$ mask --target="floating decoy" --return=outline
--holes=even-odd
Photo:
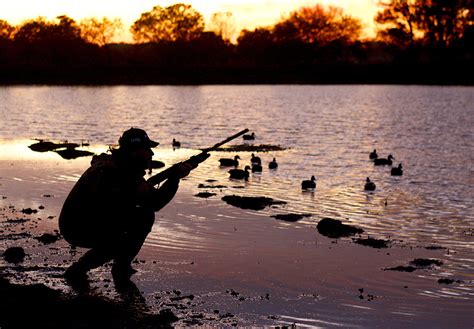
[[[261,165],[261,158],[257,156],[255,156],[252,152],[251,157],[251,163],[253,164],[257,164]]]
[[[229,158],[223,158],[219,159],[220,165],[220,166],[224,166],[227,167],[232,166],[237,167],[239,164],[238,159],[240,159],[240,158],[237,154],[233,159]]]
[[[393,167],[391,170],[391,175],[394,176],[399,176],[403,175],[402,163],[401,165],[401,163],[397,166],[399,167]]]
[[[273,160],[269,163],[268,167],[270,168],[268,169],[276,169],[278,167],[278,163],[277,163],[275,158],[273,158]]]
[[[253,140],[255,139],[255,135],[253,131],[251,134],[247,134],[243,135],[243,139],[246,140]]]
[[[390,154],[387,159],[383,158],[380,158],[374,159],[374,165],[392,165],[392,159],[394,159],[394,157]]]
[[[249,174],[250,166],[245,166],[245,168],[244,170],[238,169],[233,169],[229,170],[230,178],[237,179],[243,179],[247,180],[249,176]]]
[[[365,187],[364,185],[364,190],[369,191],[373,191],[377,188],[376,187],[375,183],[372,182],[368,176],[366,179]]]
[[[262,166],[260,164],[254,163],[252,165],[252,172],[262,172]]]
[[[306,180],[302,181],[301,186],[303,190],[311,189],[315,189],[316,187],[316,179],[314,175],[312,175],[310,180]]]
[[[172,144],[173,148],[177,148],[181,147],[181,143],[173,138]]]
[[[375,148],[373,151],[373,153],[372,151],[369,155],[369,159],[377,159],[378,157],[378,155]]]

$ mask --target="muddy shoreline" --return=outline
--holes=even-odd
[[[35,326],[47,326],[53,328],[71,327],[76,328],[95,326],[118,328],[130,327],[139,328],[171,327],[177,324],[181,326],[194,325],[235,326],[246,324],[245,320],[238,317],[231,312],[215,308],[202,309],[199,305],[199,297],[175,288],[159,292],[154,297],[160,302],[150,309],[143,294],[134,282],[134,278],[127,284],[119,284],[108,278],[91,273],[90,280],[94,287],[82,291],[64,284],[62,276],[67,266],[66,260],[62,264],[53,262],[54,254],[60,250],[69,248],[57,232],[28,233],[28,227],[39,222],[40,217],[30,218],[38,215],[38,209],[19,209],[12,206],[2,209],[2,216],[5,220],[0,235],[1,239],[8,248],[2,252],[5,265],[0,268],[0,292],[2,296],[0,306],[4,311],[0,321],[0,326],[8,328]],[[320,220],[322,232],[331,237],[332,244],[350,243],[350,236],[360,235],[363,231],[355,227],[343,224],[339,221],[327,219]],[[415,258],[408,265],[382,269],[386,271],[404,272],[423,271],[435,271],[443,265],[441,261],[434,259]],[[265,302],[273,299],[272,293],[263,293],[254,297],[241,293],[232,287],[224,291],[228,297],[240,303],[258,300]],[[367,293],[367,288],[358,288],[358,298],[367,302],[374,302],[380,297],[373,293]],[[440,276],[437,285],[459,285],[464,281]],[[30,250],[23,253],[23,247],[28,250],[42,248],[43,263],[34,260]],[[269,314],[266,321],[278,327],[279,316]],[[311,215],[288,214],[275,217],[292,219]],[[34,277],[41,277],[45,272],[49,278],[41,283],[35,283]],[[138,259],[133,264],[137,267],[146,266],[146,260]],[[377,245],[361,244],[365,247],[381,248]],[[429,245],[426,250],[443,250]],[[9,257],[12,248],[17,253],[15,257]],[[336,224],[332,228],[325,223],[329,222]],[[69,253],[76,253],[75,249],[70,249]],[[392,248],[390,244],[382,248]],[[109,266],[105,266],[105,271],[109,271]],[[27,311],[29,316],[24,316]]]

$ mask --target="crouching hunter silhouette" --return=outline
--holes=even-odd
[[[171,201],[177,191],[180,179],[188,175],[191,170],[198,166],[185,162],[181,162],[169,168],[164,182],[159,188],[155,188],[153,183],[144,179],[145,171],[150,165],[154,152],[150,149],[160,144],[149,139],[145,131],[137,128],[131,128],[123,133],[119,141],[119,148],[112,150],[112,155],[102,154],[93,158],[91,165],[78,180],[65,201],[59,219],[60,232],[71,245],[90,249],[66,270],[65,279],[70,282],[81,280],[87,281],[87,272],[113,260],[112,273],[114,280],[127,279],[136,272],[130,264],[140,250],[154,222],[154,212],[158,211]],[[201,162],[208,158],[209,153],[201,153]]]
[[[67,197],[59,217],[59,228],[66,241],[72,245],[89,249],[81,258],[67,269],[65,275],[66,280],[73,285],[87,282],[87,272],[113,260],[112,275],[116,283],[128,280],[136,272],[130,264],[140,250],[154,223],[154,214],[170,202],[176,193],[181,178],[185,177],[202,162],[210,156],[209,152],[249,131],[246,129],[208,148],[202,149],[200,153],[174,165],[145,180],[145,170],[151,167],[153,153],[152,148],[159,144],[150,140],[145,131],[137,128],[131,128],[123,133],[119,141],[119,148],[112,150],[111,154],[102,154],[93,158],[90,166],[79,179]],[[164,181],[159,188],[154,187]]]

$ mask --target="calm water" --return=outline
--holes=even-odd
[[[197,148],[211,145],[244,128],[248,128],[258,136],[254,143],[280,145],[288,150],[260,154],[265,165],[275,156],[279,164],[279,170],[252,175],[247,183],[229,181],[227,171],[218,167],[217,158],[234,154],[216,153],[184,182],[174,204],[157,215],[158,221],[147,242],[146,251],[171,258],[188,253],[208,259],[214,256],[225,265],[230,254],[237,263],[241,254],[248,255],[241,262],[250,269],[249,259],[254,251],[248,241],[259,244],[259,252],[271,258],[275,273],[281,269],[283,278],[288,261],[295,258],[295,253],[309,265],[313,256],[311,249],[283,248],[285,239],[304,244],[323,238],[313,230],[319,218],[330,217],[344,220],[362,228],[372,237],[394,239],[400,250],[436,246],[447,248],[432,256],[445,262],[441,271],[416,275],[408,282],[421,287],[411,301],[399,302],[414,311],[425,298],[456,300],[471,306],[474,296],[472,281],[474,273],[474,87],[380,86],[217,86],[183,87],[161,86],[139,87],[0,87],[0,138],[3,142],[3,159],[27,157],[26,139],[45,138],[56,140],[89,141],[94,149],[106,150],[108,145],[116,143],[122,131],[132,126],[144,128],[152,138],[161,142],[155,154],[169,165],[194,153]],[[88,158],[69,161],[47,158],[41,173],[23,177],[10,177],[10,168],[2,162],[4,195],[12,182],[23,181],[29,192],[17,197],[17,201],[25,204],[41,195],[39,191],[54,182],[58,197],[53,209],[59,209],[62,201],[74,182],[87,166]],[[266,196],[289,202],[286,206],[256,212],[233,208],[220,201],[220,197],[227,194]],[[392,178],[388,167],[374,167],[367,156],[374,147],[383,158],[390,153],[404,166],[404,176]],[[230,188],[216,191],[218,196],[206,200],[192,197],[207,178]],[[392,284],[405,273],[374,276],[375,286],[382,292],[395,294]],[[288,320],[290,324],[297,315],[328,320],[326,325],[349,324],[336,314],[299,313],[295,311]],[[270,215],[290,212],[314,214],[297,223],[289,224],[269,219]],[[464,280],[464,284],[446,287],[416,281],[447,276]],[[281,277],[269,271],[267,280],[256,280],[260,286],[281,284],[295,290],[298,283],[278,282]],[[317,176],[317,190],[313,193],[301,193],[300,182],[312,175]],[[368,175],[378,186],[374,193],[363,192],[363,184]],[[352,275],[338,275],[343,280],[356,282],[364,274],[356,269]],[[250,161],[250,153],[240,152],[241,168]],[[412,254],[395,264],[388,262],[386,266],[403,265],[418,255]],[[172,138],[180,140],[183,148],[173,151],[170,146]],[[239,230],[245,231],[245,238],[232,236]],[[325,283],[327,288],[337,295],[338,288]],[[339,271],[326,264],[326,270]],[[325,325],[308,320],[310,325]],[[245,276],[245,271],[239,271],[238,277]],[[406,313],[401,305],[398,313]],[[344,305],[344,298],[335,304]]]

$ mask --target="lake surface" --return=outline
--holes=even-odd
[[[248,182],[230,181],[226,169],[219,168],[217,158],[233,157],[234,153],[216,152],[184,181],[174,201],[156,215],[157,221],[142,251],[145,259],[158,259],[158,264],[171,270],[159,276],[153,269],[139,277],[142,290],[152,293],[157,281],[174,281],[191,275],[189,290],[197,284],[220,292],[216,287],[234,285],[254,296],[271,291],[277,300],[272,305],[236,303],[231,306],[240,312],[244,324],[272,324],[266,315],[275,314],[280,324],[297,322],[301,325],[328,327],[382,325],[387,318],[395,326],[415,327],[426,320],[433,327],[444,327],[454,318],[461,327],[472,327],[474,319],[469,310],[474,306],[474,87],[385,86],[212,86],[20,87],[0,87],[0,161],[1,179],[0,194],[9,197],[1,202],[2,206],[34,207],[47,203],[50,213],[57,216],[68,191],[88,165],[90,158],[65,161],[53,153],[38,154],[26,148],[34,138],[91,143],[90,150],[101,153],[117,141],[122,132],[132,126],[144,128],[151,138],[161,142],[154,156],[169,165],[196,153],[198,148],[209,146],[245,128],[256,132],[255,144],[281,145],[287,150],[258,154],[264,162],[264,173],[251,175]],[[319,234],[314,226],[323,217],[335,218],[364,229],[364,236],[393,240],[392,248],[382,251],[353,244],[350,239],[339,240],[337,244]],[[284,206],[267,208],[260,212],[231,207],[220,200],[223,195],[268,196],[288,203]],[[439,259],[444,263],[439,269],[403,273],[383,270],[421,257]],[[368,156],[374,148],[382,158],[391,153],[404,168],[403,177],[391,177],[389,167],[375,167]],[[192,196],[205,190],[196,187],[210,178],[227,188],[206,190],[218,194],[208,200]],[[308,213],[313,215],[295,223],[277,221],[269,216],[286,213]],[[358,289],[364,286],[380,297],[369,304],[359,299]],[[318,178],[315,192],[301,192],[300,183],[312,175]],[[362,190],[367,176],[378,185],[374,193]],[[451,285],[438,285],[437,279],[447,277],[463,282]],[[250,163],[250,152],[236,152],[242,158],[240,168]],[[193,270],[181,267],[188,261],[207,265]],[[266,166],[275,156],[280,168],[270,172]],[[181,149],[173,150],[170,145],[173,137],[182,142]],[[44,193],[54,194],[55,198],[44,200]],[[439,309],[452,315],[441,317]],[[403,287],[417,287],[409,291]]]

